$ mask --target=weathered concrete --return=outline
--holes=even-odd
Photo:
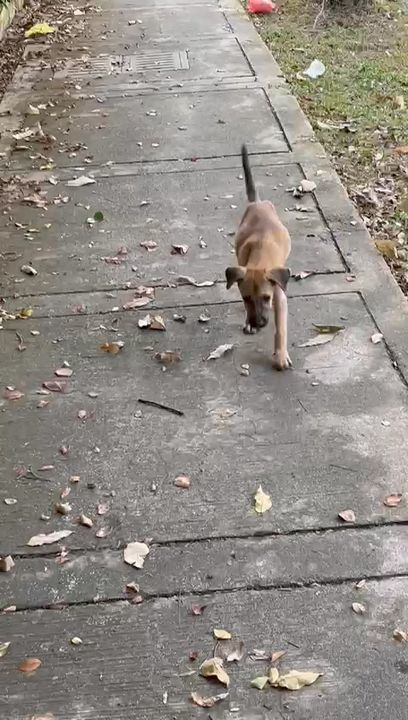
[[[0,615],[0,641],[12,643],[2,665],[1,715],[10,720],[25,720],[52,713],[52,720],[186,719],[197,716],[223,720],[405,719],[406,646],[392,637],[395,628],[407,629],[408,316],[406,303],[367,234],[271,56],[236,1],[213,2],[103,0],[102,11],[81,16],[69,50],[58,41],[48,50],[33,43],[0,107],[4,179],[17,174],[27,185],[7,202],[0,219],[0,293],[9,314],[31,307],[31,319],[5,318],[0,336],[1,383],[25,393],[18,401],[0,396],[1,498],[18,502],[0,506],[0,555],[11,552],[17,565],[9,574],[0,574],[0,608],[17,605],[17,615]],[[249,339],[242,334],[243,312],[237,290],[225,291],[224,268],[233,261],[233,233],[245,203],[239,148],[247,140],[260,193],[273,200],[293,237],[292,270],[316,273],[289,286],[291,372],[279,375],[271,370],[272,329]],[[212,628],[227,628],[250,649],[288,650],[282,668],[316,669],[324,674],[314,686],[292,694],[271,689],[261,693],[250,687],[250,679],[268,667],[246,657],[231,669],[231,696],[212,709],[201,710],[188,699],[192,689],[211,696],[219,690],[197,676],[188,654],[197,650],[200,660],[212,652]],[[132,569],[121,560],[126,542],[147,540],[151,549],[143,570]],[[37,394],[65,362],[72,368],[68,393]],[[155,286],[155,299],[138,312],[122,310],[140,284]],[[326,346],[298,347],[316,334],[312,324],[345,326]],[[30,547],[31,536],[65,528],[73,533],[58,545]],[[39,121],[48,141],[14,140],[12,134]],[[260,484],[272,496],[272,509],[257,516],[252,497]],[[140,329],[137,321],[149,312],[163,316],[166,332]],[[316,180],[316,192],[296,200],[289,191],[305,177]],[[31,677],[16,671],[20,660],[37,655],[44,665]],[[164,370],[154,354],[169,349],[179,352],[182,360]],[[128,605],[124,584],[138,581],[144,604]],[[47,210],[20,202],[35,191],[47,191]],[[140,396],[184,411],[183,417],[137,403]],[[219,360],[205,361],[211,351],[226,342],[234,345],[232,352]],[[54,508],[68,487],[71,510],[63,517]],[[80,175],[93,176],[95,184],[73,189],[66,183]],[[214,283],[202,288],[179,284],[179,275]],[[175,487],[173,479],[182,472],[192,477],[190,490]],[[102,352],[101,342],[124,342],[117,356]],[[346,508],[355,511],[355,522],[348,527],[337,515]],[[394,492],[403,494],[398,507],[387,507],[383,501]],[[193,596],[206,609],[202,617],[192,617]],[[189,245],[187,255],[171,255],[173,243]],[[81,512],[94,519],[92,529],[77,524]],[[39,274],[29,278],[19,268],[31,262]],[[87,219],[102,210],[105,220],[90,227]],[[364,616],[351,611],[353,601],[365,605]],[[34,116],[28,105],[52,104]],[[158,244],[150,253],[139,244],[147,240]],[[385,337],[378,345],[369,340],[379,330]],[[72,636],[82,637],[82,647],[70,645]],[[197,322],[204,312],[210,316],[208,323]]]

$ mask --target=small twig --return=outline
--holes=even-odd
[[[314,22],[313,27],[313,31],[315,31],[318,23],[320,19],[324,16],[325,6],[325,0],[322,0],[322,4],[318,14],[317,15]]]
[[[165,410],[178,416],[184,416],[184,412],[179,410],[155,401],[147,400],[140,398],[138,400],[139,403],[154,407]]]

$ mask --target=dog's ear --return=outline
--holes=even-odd
[[[268,280],[275,284],[279,285],[280,288],[285,292],[286,292],[287,285],[291,276],[291,270],[288,268],[275,268],[269,272],[267,276]]]
[[[226,268],[225,272],[226,280],[226,286],[229,290],[233,284],[240,281],[244,278],[245,274],[245,268],[239,267],[230,267]]]

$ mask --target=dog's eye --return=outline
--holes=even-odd
[[[270,296],[268,295],[263,295],[262,298],[263,301],[269,303],[270,299]]]

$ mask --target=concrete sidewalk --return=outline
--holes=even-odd
[[[407,705],[408,644],[393,637],[396,628],[408,632],[407,436],[408,318],[406,301],[378,255],[277,66],[237,2],[103,0],[102,11],[76,17],[79,31],[69,50],[55,41],[50,50],[34,42],[0,106],[0,121],[6,200],[0,220],[1,282],[3,329],[0,333],[1,400],[0,556],[11,554],[16,567],[0,576],[0,608],[17,607],[0,615],[0,643],[11,642],[1,659],[0,716],[6,720],[186,720],[192,718],[251,720],[403,720]],[[291,373],[271,370],[271,330],[249,338],[242,334],[243,310],[236,291],[225,291],[224,269],[233,259],[233,235],[245,202],[239,150],[246,140],[261,195],[274,201],[293,238],[292,271],[303,279],[291,281],[289,292]],[[214,627],[231,631],[235,650],[242,640],[246,651],[240,661],[223,663],[231,679],[228,697],[203,710],[192,703],[192,691],[209,698],[226,690],[197,673],[203,659],[231,651],[213,640]],[[269,673],[271,653],[286,651],[276,665],[281,672],[306,669],[322,673],[316,683],[299,691],[251,687],[251,679]],[[142,570],[124,563],[124,547],[137,540],[151,548]],[[316,335],[313,324],[345,326],[327,345],[301,347]],[[57,530],[72,533],[55,544],[28,545],[32,536]],[[252,501],[259,485],[273,498],[271,510],[256,514]],[[166,331],[139,328],[138,322],[148,314],[162,316]],[[316,191],[295,199],[290,191],[305,177],[315,181]],[[40,658],[42,665],[31,675],[17,669],[26,657]],[[232,352],[214,361],[205,359],[224,342],[233,344]],[[182,360],[166,365],[156,354],[170,350]],[[173,484],[182,473],[192,478],[189,490]],[[140,398],[165,405],[184,414],[138,403]],[[83,175],[95,182],[77,187],[70,182]],[[338,515],[352,509],[355,521],[347,524]],[[94,521],[91,528],[77,522],[82,514]],[[28,276],[21,266],[32,265],[39,274]],[[172,245],[188,245],[186,254],[177,254]],[[385,338],[376,344],[370,338],[380,331]]]

